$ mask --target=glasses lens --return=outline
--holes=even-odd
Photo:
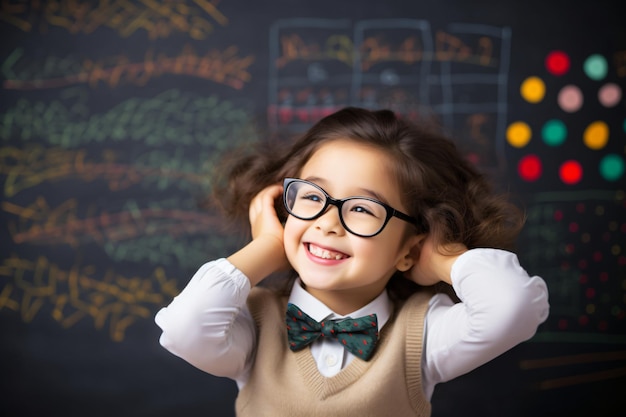
[[[358,198],[353,198],[345,201],[342,210],[342,215],[345,225],[352,231],[357,234],[364,235],[372,235],[377,233],[383,226],[387,216],[387,212],[384,206],[377,202],[368,199]]]
[[[326,203],[326,197],[322,190],[311,184],[306,182],[295,181],[290,183],[285,191],[285,203],[289,211],[294,215],[303,219],[313,218],[323,210]]]

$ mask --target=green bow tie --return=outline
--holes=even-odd
[[[355,319],[325,320],[320,323],[316,321],[293,304],[288,304],[286,316],[287,331],[290,349],[296,351],[303,348],[321,337],[334,337],[352,354],[366,361],[371,357],[378,340],[378,324],[376,314]]]

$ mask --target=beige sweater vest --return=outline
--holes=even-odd
[[[329,378],[320,374],[308,347],[293,353],[288,347],[286,332],[285,315],[287,299],[263,288],[256,287],[249,295],[248,304],[258,330],[257,351],[249,380],[240,392],[236,402],[237,417],[272,417],[331,416],[335,417],[430,416],[431,406],[423,394],[421,382],[422,341],[424,317],[431,293],[417,293],[401,305],[396,305],[394,314],[380,332],[380,341],[372,358],[366,362],[356,358],[345,368],[336,375]]]

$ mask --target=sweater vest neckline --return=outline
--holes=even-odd
[[[393,320],[390,320],[383,328],[380,334],[378,345],[373,355],[369,361],[365,361],[356,357],[344,368],[340,372],[333,376],[327,377],[321,374],[309,347],[293,352],[300,372],[306,384],[313,393],[321,400],[337,394],[351,385],[360,378],[360,377],[376,360],[378,350],[383,348],[386,339],[385,336],[394,325]]]

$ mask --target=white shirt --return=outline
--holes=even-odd
[[[531,276],[521,267],[515,254],[497,249],[473,249],[460,256],[453,265],[451,275],[454,290],[462,302],[456,304],[445,294],[436,294],[430,301],[425,320],[422,371],[422,384],[426,397],[430,399],[436,384],[450,380],[468,372],[487,362],[534,335],[538,325],[547,319],[549,311],[547,286],[541,277]],[[248,278],[224,258],[202,265],[179,295],[172,302],[157,313],[155,320],[162,330],[160,343],[165,348],[203,371],[235,380],[240,388],[247,382],[249,369],[254,359],[256,332],[254,324],[246,305],[247,297],[251,289]],[[377,314],[381,329],[388,320],[394,308],[385,291],[369,304],[347,316],[339,316],[303,289],[297,280],[288,299],[317,321],[325,319]],[[355,358],[332,339],[322,339],[311,344],[311,352],[321,373],[326,376],[333,376]]]

